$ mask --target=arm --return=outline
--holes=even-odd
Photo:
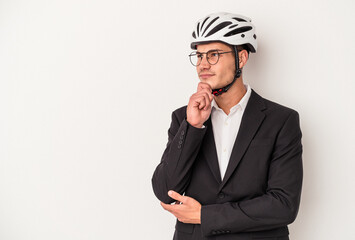
[[[301,131],[299,125],[299,117],[297,112],[293,111],[290,115],[279,133],[271,159],[269,169],[268,186],[265,194],[255,198],[238,202],[230,202],[222,204],[204,205],[201,209],[201,228],[204,236],[215,235],[217,231],[231,233],[257,231],[272,229],[292,223],[295,219],[298,211],[300,200],[303,173],[302,168],[302,158]]]
[[[200,82],[198,85],[197,92],[190,97],[186,112],[184,108],[173,112],[171,125],[168,134],[168,142],[160,163],[155,170],[152,180],[153,190],[158,199],[165,203],[170,203],[175,201],[168,196],[168,191],[173,190],[181,194],[183,194],[190,181],[191,167],[192,167],[198,153],[207,128],[202,128],[203,124],[209,117],[211,113],[211,102],[213,98],[211,92],[211,88],[208,84]]]
[[[168,142],[160,163],[157,167],[153,175],[152,182],[154,192],[159,200],[165,203],[171,203],[176,201],[168,196],[168,191],[173,190],[181,194],[185,191],[190,179],[190,170],[195,160],[203,139],[206,129],[207,128],[196,128],[192,126],[184,119],[179,121],[175,111],[173,112],[171,125],[168,131]]]

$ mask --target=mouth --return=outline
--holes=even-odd
[[[213,74],[200,74],[199,77],[203,79],[207,79],[215,75]]]

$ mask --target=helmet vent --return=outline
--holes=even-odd
[[[206,27],[203,33],[201,34],[204,35],[207,30],[219,17],[217,17],[213,19]]]
[[[238,26],[238,24],[234,24],[230,26],[229,27],[230,30],[232,28]]]
[[[239,22],[248,22],[244,19],[235,17],[233,19],[237,20]]]
[[[241,33],[248,31],[252,29],[253,28],[249,26],[245,26],[245,27],[238,28],[231,31],[225,34],[224,37],[227,37],[235,35]]]
[[[200,23],[198,23],[197,28],[197,36],[199,36],[199,27]]]
[[[205,23],[210,17],[207,17],[203,22],[200,29],[202,32],[203,27]]]
[[[233,23],[229,21],[225,21],[227,22],[223,22],[214,27],[205,37],[208,37],[213,34],[231,24]]]

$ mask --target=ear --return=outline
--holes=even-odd
[[[240,51],[239,52],[239,68],[243,68],[246,64],[248,60],[248,52],[244,49]]]

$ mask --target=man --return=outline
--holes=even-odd
[[[225,240],[252,239],[289,239],[287,225],[295,220],[299,208],[302,180],[302,156],[301,133],[298,112],[263,98],[243,82],[242,68],[246,65],[250,52],[256,52],[257,48],[255,29],[248,17],[226,13],[217,13],[206,16],[198,22],[192,35],[191,47],[197,51],[190,54],[191,63],[195,65],[200,81],[196,92],[190,98],[187,106],[178,109],[173,112],[171,125],[168,132],[168,142],[160,163],[157,167],[152,178],[153,189],[163,208],[172,213],[177,219],[175,235],[174,240],[205,239]]]

